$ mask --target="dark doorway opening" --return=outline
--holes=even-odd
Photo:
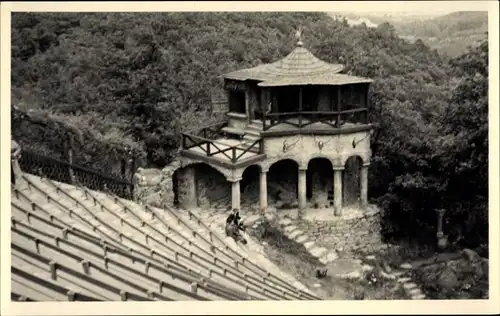
[[[234,91],[230,91],[229,96],[229,111],[235,113],[239,113],[244,114],[246,113],[245,96],[245,92],[243,91],[236,90]]]

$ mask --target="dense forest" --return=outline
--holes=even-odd
[[[484,41],[460,56],[449,61],[420,41],[411,43],[399,37],[393,26],[387,23],[371,29],[363,25],[351,27],[344,21],[337,21],[322,13],[27,13],[12,13],[12,76],[13,136],[25,148],[30,148],[51,156],[62,157],[63,140],[69,134],[76,136],[75,162],[104,170],[121,155],[129,155],[132,149],[143,158],[143,167],[163,167],[177,154],[180,133],[221,119],[210,112],[212,95],[221,94],[221,73],[280,59],[294,48],[296,27],[302,26],[305,46],[321,59],[345,64],[347,73],[373,78],[370,121],[377,127],[372,139],[373,157],[369,181],[371,199],[386,210],[386,236],[426,237],[433,243],[435,236],[436,207],[447,209],[445,230],[457,244],[472,245],[487,242],[488,178],[488,43]]]

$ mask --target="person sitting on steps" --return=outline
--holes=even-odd
[[[244,228],[243,223],[241,220],[240,222],[241,218],[239,215],[239,210],[237,209],[233,209],[233,210],[226,220],[225,230],[226,234],[228,237],[232,237],[236,242],[241,242],[244,244],[248,243],[246,241],[241,234],[240,231],[245,231],[245,226]]]

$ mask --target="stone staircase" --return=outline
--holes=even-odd
[[[293,221],[288,218],[283,218],[278,221],[286,237],[298,243],[303,245],[311,255],[318,259],[321,263],[325,265],[333,261],[339,257],[335,251],[336,250],[328,250],[327,248],[319,246],[304,232],[300,230],[297,226],[293,225]]]
[[[232,138],[241,139],[242,141],[240,147],[245,148],[245,149],[251,146],[253,143],[261,138],[260,132],[261,132],[263,128],[262,126],[262,122],[257,120],[253,120],[245,129],[241,129],[232,127],[225,127],[221,130],[229,137]],[[256,150],[260,149],[258,144],[252,148]]]
[[[317,245],[308,234],[304,232],[294,225],[292,219],[285,217],[281,217],[278,222],[285,236],[290,239],[298,243],[303,245],[310,254],[319,260],[320,263],[326,266],[336,261],[339,257],[335,250],[330,250],[324,247]],[[412,281],[411,276],[411,272],[412,266],[407,263],[400,265],[400,269],[395,269],[387,273],[386,272],[382,272],[383,277],[388,280],[394,280],[404,289],[406,294],[413,300],[421,300],[426,298],[417,284]],[[365,272],[370,271],[374,268],[368,264],[370,264],[377,258],[373,255],[369,255],[362,259],[352,259],[352,263],[360,264],[360,270]],[[352,272],[336,275],[343,278],[361,278],[362,274],[354,270]]]

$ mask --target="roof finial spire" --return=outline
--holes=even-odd
[[[297,30],[295,35],[296,35],[297,40],[298,40],[296,45],[300,47],[303,46],[302,37],[302,28],[299,24],[299,26]]]

